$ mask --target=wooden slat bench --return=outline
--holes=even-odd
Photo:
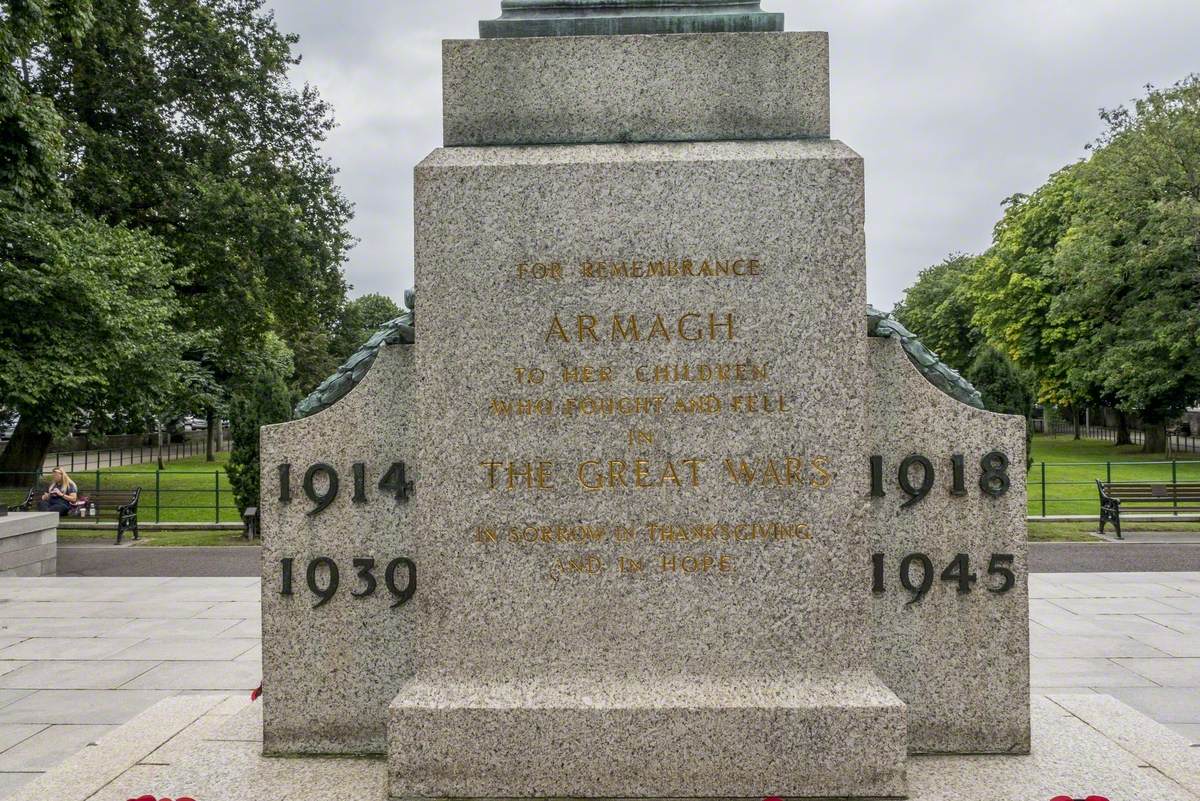
[[[1120,516],[1122,512],[1187,512],[1191,513],[1200,512],[1200,482],[1171,483],[1167,482],[1113,482],[1107,483],[1096,480],[1100,498],[1100,510],[1099,533],[1104,534],[1106,523],[1113,523],[1118,539],[1122,539]]]
[[[140,539],[137,517],[141,488],[137,487],[130,489],[105,489],[89,491],[79,490],[80,499],[86,498],[96,506],[97,516],[93,518],[80,518],[89,520],[112,519],[117,521],[117,532],[116,543],[120,544],[126,531],[132,532],[134,541]],[[29,490],[23,505],[18,508],[23,511],[35,511],[44,491],[43,487],[34,487]]]

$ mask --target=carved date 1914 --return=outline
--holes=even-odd
[[[301,489],[313,506],[307,515],[315,516],[327,509],[337,497],[340,489],[340,477],[335,467],[324,463],[317,463],[306,469]],[[409,501],[414,489],[414,482],[407,477],[407,466],[404,461],[393,462],[378,482],[378,488],[393,494],[396,500],[403,503]],[[360,462],[352,465],[354,485],[352,500],[355,504],[368,502],[366,491],[366,464]],[[292,499],[291,476],[292,464],[286,463],[278,465],[277,470],[280,490],[279,501],[288,504]],[[317,490],[318,483],[324,486],[323,490]]]

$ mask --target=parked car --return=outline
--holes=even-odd
[[[183,430],[188,431],[194,431],[207,430],[208,424],[206,418],[202,416],[188,415],[183,418],[181,422]]]
[[[0,417],[0,440],[10,440],[19,421],[19,415],[15,415]]]

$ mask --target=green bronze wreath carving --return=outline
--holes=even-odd
[[[307,397],[297,405],[294,412],[297,419],[304,418],[318,413],[330,407],[350,392],[366,375],[383,345],[403,344],[410,345],[415,342],[415,290],[409,289],[405,294],[406,313],[386,323],[332,375],[325,380]]]
[[[961,402],[980,409],[985,409],[980,392],[956,371],[943,362],[898,321],[888,314],[868,305],[868,337],[897,337],[909,359],[929,382],[946,394]]]
[[[350,392],[365,376],[383,346],[397,344],[412,345],[415,341],[415,290],[408,290],[405,294],[406,313],[386,323],[351,357],[295,408],[296,418],[308,417],[330,407]],[[907,356],[929,382],[948,395],[962,402],[980,409],[984,408],[980,393],[956,371],[943,362],[902,325],[888,314],[868,306],[867,313],[867,334],[872,337],[898,337]]]

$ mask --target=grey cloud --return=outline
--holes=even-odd
[[[889,309],[920,269],[955,251],[979,251],[987,246],[1004,197],[1038,187],[1050,172],[1085,155],[1084,146],[1101,132],[1096,109],[1126,102],[1142,94],[1144,84],[1167,85],[1200,68],[1193,54],[1200,35],[1200,5],[1191,0],[997,0],[993,2],[869,0],[765,0],[764,8],[786,11],[788,30],[827,29],[831,34],[833,133],[865,156],[867,168],[869,294],[874,305]],[[353,231],[361,240],[346,269],[356,293],[383,292],[399,300],[412,282],[412,168],[441,141],[440,39],[475,37],[477,19],[498,16],[499,0],[454,0],[447,2],[360,0],[273,0],[280,27],[300,34],[304,60],[295,78],[315,84],[334,106],[340,124],[325,149],[341,170],[342,187],[358,207]]]

